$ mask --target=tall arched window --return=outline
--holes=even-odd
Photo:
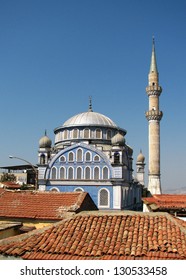
[[[73,152],[69,152],[68,158],[69,156],[69,161],[74,161],[74,153]]]
[[[109,202],[109,191],[105,189],[101,189],[99,193],[99,207],[104,207],[108,208],[110,203]]]
[[[78,138],[78,129],[75,128],[73,131],[73,138]]]
[[[99,180],[100,178],[100,176],[99,167],[95,167],[94,170],[94,178],[95,180]]]
[[[52,167],[51,174],[51,179],[57,179],[57,172],[56,167]]]
[[[84,138],[90,138],[90,130],[87,128],[85,128],[84,131]]]
[[[79,167],[77,169],[77,179],[82,179],[82,169],[83,168]]]
[[[85,157],[85,161],[91,161],[91,153],[90,152],[86,152]]]
[[[108,167],[105,166],[103,169],[103,178],[104,180],[109,178],[109,172]]]
[[[117,152],[115,152],[114,155],[114,163],[120,163],[120,154]]]
[[[67,139],[68,135],[68,131],[66,130],[64,130],[64,139]]]
[[[40,164],[43,164],[43,166],[46,162],[46,158],[44,154],[43,153],[40,157]]]
[[[85,170],[85,179],[88,180],[91,178],[91,171],[90,167],[86,167]]]
[[[96,138],[100,139],[101,137],[101,129],[96,129]]]
[[[69,167],[68,172],[68,179],[70,180],[74,178],[74,171],[72,167]]]
[[[66,171],[64,167],[61,167],[60,170],[60,179],[65,179],[66,177],[66,173],[65,175],[66,172],[64,171]]]
[[[82,161],[82,158],[83,154],[82,149],[78,149],[77,152],[77,160],[78,162]]]

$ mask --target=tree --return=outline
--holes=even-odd
[[[3,182],[9,181],[14,182],[16,181],[16,176],[14,174],[8,173],[3,173],[1,177],[0,181]]]

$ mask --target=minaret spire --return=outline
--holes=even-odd
[[[161,86],[159,86],[159,81],[156,58],[155,49],[155,43],[153,37],[152,48],[152,53],[151,58],[150,71],[148,77],[148,87],[147,85],[146,90],[149,100],[149,109],[146,113],[146,117],[148,121],[149,131],[149,162],[148,189],[151,194],[161,194],[160,167],[160,122],[163,115],[162,111],[159,110],[159,98],[161,94],[162,90]]]
[[[152,47],[152,53],[151,58],[150,71],[149,71],[150,73],[155,72],[153,73],[158,73],[157,64],[156,60],[155,45],[155,40],[153,36]]]

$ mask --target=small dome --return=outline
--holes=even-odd
[[[48,136],[46,135],[46,131],[45,134],[39,141],[39,147],[42,148],[50,148],[52,144],[52,142]]]
[[[141,162],[144,163],[145,159],[145,158],[141,151],[140,152],[137,158],[137,162]]]
[[[125,140],[124,136],[120,133],[119,132],[114,136],[112,137],[111,141],[112,145],[116,145],[123,146],[125,145]]]

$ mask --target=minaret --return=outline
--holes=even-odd
[[[159,77],[156,60],[155,47],[154,37],[153,39],[152,50],[150,69],[148,77],[148,85],[146,88],[146,92],[148,96],[149,100],[149,109],[146,113],[146,117],[148,121],[149,127],[149,164],[148,185],[148,189],[151,194],[161,194],[161,190],[160,169],[160,122],[163,115],[162,111],[159,110],[159,96],[161,95],[162,89],[159,85]]]
[[[136,177],[137,181],[144,186],[145,184],[145,159],[144,154],[143,156],[141,149],[140,152],[137,158],[136,167],[137,168]]]

